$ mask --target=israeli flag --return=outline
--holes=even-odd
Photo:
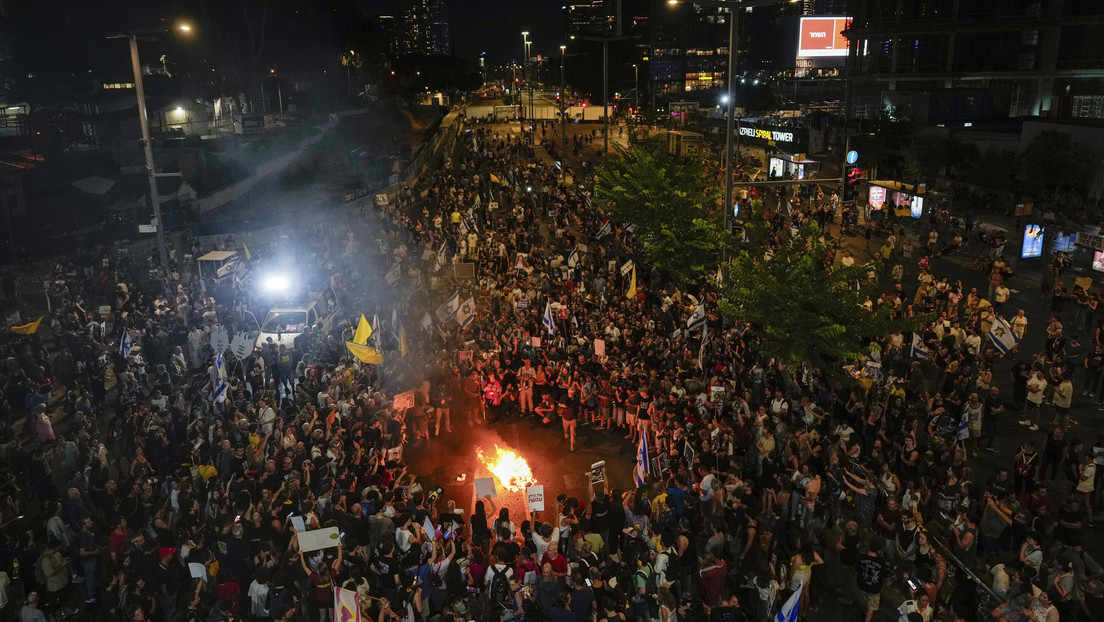
[[[692,331],[705,326],[707,321],[704,302],[701,302],[695,309],[687,321],[687,328]]]
[[[787,599],[775,617],[775,622],[797,622],[799,612],[799,608],[802,590],[798,589]]]
[[[926,358],[929,354],[929,350],[925,347],[917,333],[913,333],[911,349],[911,356],[914,358]]]
[[[126,358],[130,353],[133,348],[133,343],[128,330],[124,329],[119,345],[119,353],[121,357]]]
[[[459,290],[457,290],[451,297],[436,310],[437,319],[442,323],[446,322],[454,318],[460,306]]]
[[[459,231],[461,235],[466,236],[469,232],[469,228],[466,219],[462,219],[460,224]]]
[[[578,250],[573,248],[567,259],[567,268],[575,268],[578,264]]]
[[[633,474],[635,487],[640,488],[646,484],[646,477],[649,473],[649,457],[646,434],[641,434],[638,446],[636,458],[636,463]]]
[[[710,342],[708,335],[707,325],[703,325],[703,332],[702,341],[699,349],[698,358],[698,365],[699,369],[704,371],[704,361],[706,354],[706,350],[707,346]]]
[[[1009,325],[1003,318],[997,316],[988,334],[994,345],[1002,354],[1006,354],[1018,345],[1019,341]]]
[[[546,307],[542,317],[542,322],[549,334],[550,335],[554,335],[556,331],[555,321],[552,312],[550,301],[546,301]]]
[[[611,228],[610,221],[607,220],[600,229],[596,235],[596,239],[600,240],[607,235],[611,234]]]

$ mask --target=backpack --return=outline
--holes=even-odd
[[[46,586],[48,578],[42,568],[42,564],[45,557],[43,556],[38,559],[34,565],[34,575],[36,582],[43,586]]]
[[[510,590],[505,570],[500,572],[492,567],[491,571],[494,573],[490,587],[490,597],[492,602],[502,604],[508,601],[510,596]]]
[[[636,571],[637,576],[646,573],[645,577],[645,593],[648,595],[653,595],[658,593],[659,586],[658,583],[658,571],[657,573],[653,567],[646,572],[643,566]],[[662,552],[657,555],[657,562],[659,555],[667,555],[669,558],[669,553]],[[670,562],[668,559],[668,566],[670,566]]]

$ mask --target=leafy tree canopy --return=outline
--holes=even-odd
[[[750,245],[735,252],[719,285],[721,296],[718,305],[722,313],[735,319],[750,322],[764,331],[763,354],[793,366],[809,364],[831,373],[840,370],[842,365],[865,355],[870,343],[896,333],[914,330],[930,318],[891,319],[891,306],[877,304],[877,284],[868,276],[879,268],[872,263],[844,267],[832,265],[834,250],[832,244],[823,239],[816,223],[805,224],[795,235],[787,231],[772,234],[760,211],[753,208],[746,224]],[[872,300],[873,311],[863,307]]]
[[[627,222],[636,226],[635,234],[642,244],[646,260],[678,283],[698,281],[715,263],[716,252],[721,245],[730,243],[731,236],[724,231],[724,218],[720,211],[718,201],[722,191],[709,175],[710,163],[702,157],[682,157],[669,154],[664,137],[631,142],[629,146],[604,159],[598,169],[594,195],[613,222]]]

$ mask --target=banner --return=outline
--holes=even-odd
[[[333,622],[361,622],[359,606],[359,593],[355,590],[350,590],[336,586],[334,594],[334,605]]]

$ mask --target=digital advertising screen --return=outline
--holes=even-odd
[[[799,45],[796,58],[846,57],[848,49],[847,40],[841,32],[846,29],[851,19],[850,17],[818,17],[804,17],[800,18]]]
[[[1092,270],[1097,271],[1104,272],[1104,251],[1094,251],[1092,262]]]
[[[869,186],[868,201],[872,208],[876,209],[880,209],[884,206],[886,198],[886,188],[878,186]]]
[[[1025,226],[1023,234],[1023,242],[1021,254],[1021,258],[1037,258],[1042,256],[1043,244],[1045,228],[1040,225],[1034,224],[1030,224]]]
[[[912,197],[911,206],[911,214],[912,218],[917,219],[921,217],[923,213],[923,198],[918,196]]]

